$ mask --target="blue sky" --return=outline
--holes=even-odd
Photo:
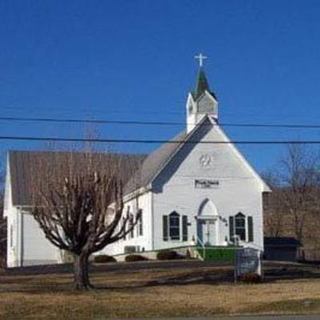
[[[100,138],[165,139],[170,138],[184,128],[186,95],[194,85],[197,65],[193,58],[200,50],[209,56],[205,67],[211,86],[218,96],[220,104],[220,121],[232,123],[291,123],[318,124],[320,116],[320,1],[314,0],[297,1],[275,0],[264,1],[250,0],[207,1],[181,0],[141,1],[53,0],[1,0],[0,5],[0,110],[2,116],[43,117],[122,120],[165,121],[182,122],[176,126],[97,126],[89,128],[81,125],[61,125],[0,122],[0,135],[83,137],[86,132],[97,132]],[[225,128],[233,140],[307,139],[320,139],[319,130],[306,130]],[[283,153],[284,146],[239,146],[247,157],[259,171],[272,167]],[[0,150],[2,154],[9,149],[30,149],[47,147],[44,143],[8,142],[0,141]],[[126,145],[114,148],[131,152],[147,152],[156,146],[147,145]]]

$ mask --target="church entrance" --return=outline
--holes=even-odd
[[[219,238],[218,229],[218,215],[217,210],[213,203],[207,199],[202,202],[200,206],[198,214],[196,217],[197,223],[197,243],[202,246],[211,246],[218,245]]]
[[[197,229],[198,241],[200,245],[204,245],[209,246],[217,245],[216,241],[217,237],[216,226],[216,221],[212,219],[208,218],[199,219],[198,217],[197,222]]]

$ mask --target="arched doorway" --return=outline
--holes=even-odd
[[[210,199],[205,199],[199,207],[198,213],[196,217],[197,221],[197,241],[201,245],[211,246],[218,245],[219,241],[219,237],[218,230],[219,227],[218,222],[218,212],[216,207]]]

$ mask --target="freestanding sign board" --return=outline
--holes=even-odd
[[[259,250],[252,248],[242,248],[237,250],[236,249],[235,270],[235,281],[241,276],[248,273],[255,273],[261,276],[261,253]]]

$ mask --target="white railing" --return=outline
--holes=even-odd
[[[206,247],[202,240],[201,241],[199,237],[196,237],[196,245],[200,244],[201,248],[202,246],[203,252],[203,260],[205,260],[206,256]]]

